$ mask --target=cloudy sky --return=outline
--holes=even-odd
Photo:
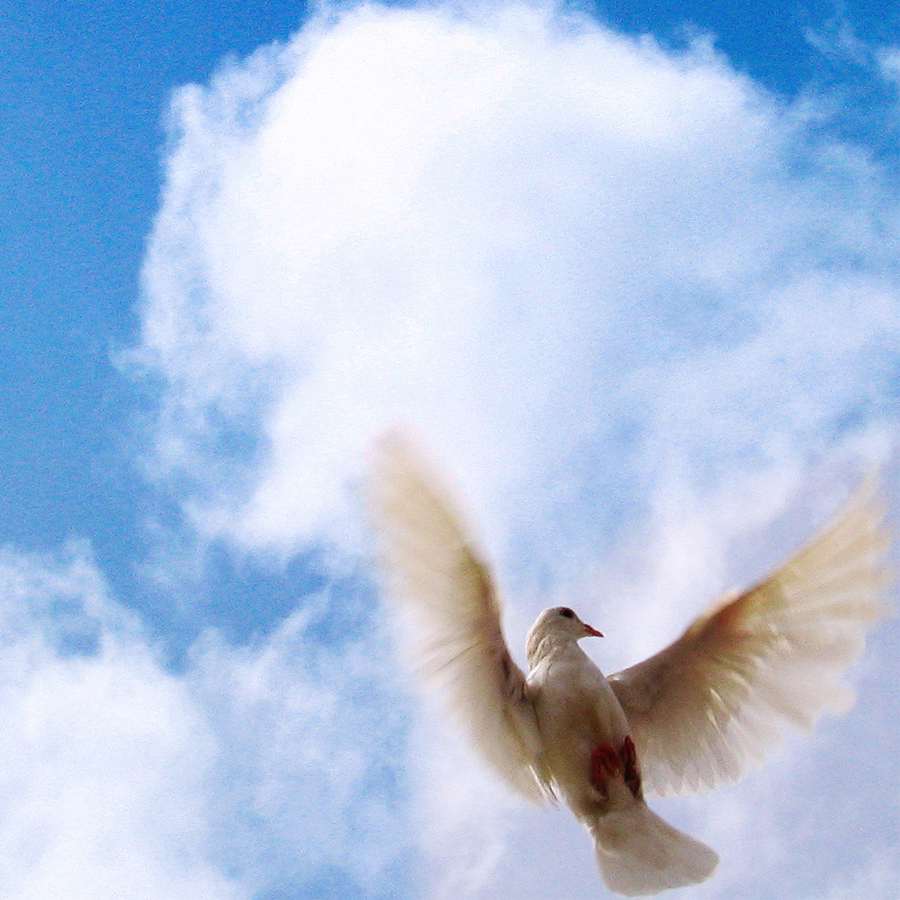
[[[608,636],[590,652],[610,672],[661,648],[717,593],[762,576],[835,510],[867,467],[880,466],[894,523],[900,458],[900,12],[873,0],[797,3],[444,3],[305,7],[297,2],[27,3],[1,7],[0,408],[0,759],[0,894],[10,898],[253,900],[410,897],[539,900],[604,897],[587,837],[563,810],[533,810],[505,792],[441,720],[440,706],[411,692],[380,603],[362,500],[370,440],[397,421],[415,430],[456,484],[508,601],[506,629],[517,658],[532,617],[562,598]],[[813,736],[789,735],[781,753],[741,784],[708,796],[655,802],[655,809],[718,849],[723,861],[711,882],[677,896],[712,900],[894,898],[900,890],[899,628],[895,617],[877,628],[851,678],[859,703],[844,719],[824,719]]]

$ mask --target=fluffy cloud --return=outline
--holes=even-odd
[[[5,552],[0,563],[0,598],[4,639],[2,666],[3,819],[0,823],[3,895],[16,898],[126,896],[138,898],[199,897],[209,900],[233,900],[247,895],[206,854],[209,773],[215,762],[216,742],[179,682],[161,669],[149,648],[138,639],[133,622],[109,601],[102,581],[85,553],[73,547],[67,559],[48,561]]]
[[[3,637],[0,709],[3,715],[0,838],[0,891],[9,898],[126,896],[130,898],[224,900],[311,894],[380,896],[407,851],[403,820],[404,790],[391,759],[403,728],[401,713],[385,714],[392,704],[379,687],[378,665],[363,665],[373,648],[344,647],[340,656],[315,646],[309,636],[329,622],[314,606],[289,620],[261,646],[236,650],[210,632],[195,648],[184,672],[168,670],[134,618],[111,599],[85,547],[74,546],[57,558],[32,557],[7,550],[0,557],[0,633]],[[364,684],[370,702],[358,702]]]
[[[157,381],[159,406],[147,465],[185,512],[201,540],[222,539],[238,552],[289,556],[316,544],[354,555],[364,544],[357,492],[370,437],[396,420],[410,422],[454,469],[506,584],[519,594],[508,625],[517,648],[544,589],[587,593],[591,619],[620,638],[604,647],[604,668],[616,669],[671,638],[715,592],[761,574],[833,508],[864,458],[895,466],[898,356],[898,215],[886,174],[863,150],[830,137],[813,99],[794,106],[766,94],[701,41],[677,51],[615,34],[590,19],[545,4],[401,9],[368,6],[317,16],[289,42],[223,68],[208,88],[186,87],[174,98],[163,200],[145,262],[141,342],[133,357]],[[765,861],[765,897],[782,884],[813,893],[826,888],[812,818],[801,835],[779,818],[790,805],[773,792],[769,812],[757,812],[758,782],[675,812],[728,856],[720,879],[698,896],[727,896]],[[463,867],[434,876],[435,889],[487,896],[510,892],[492,877],[511,868],[504,800],[489,803],[468,772],[469,757],[439,750],[421,782],[460,785],[457,794],[428,793],[437,820],[420,830],[426,857],[453,831],[472,881],[461,887]],[[876,855],[891,808],[872,785],[890,777],[891,750],[869,733],[873,772],[862,794],[841,778],[833,759],[853,770],[849,752],[870,719],[848,719],[847,729],[791,749],[768,783],[805,802],[826,777],[833,799],[804,806],[827,818],[829,806],[853,810]],[[518,897],[526,884],[561,884],[529,863],[512,877]],[[303,704],[257,661],[238,671]],[[554,844],[554,818],[533,836],[518,835],[519,845]],[[887,638],[875,647],[888,671],[896,664],[896,646]],[[871,715],[883,709],[871,696],[891,685],[869,672]],[[573,850],[561,851],[556,872],[570,871]],[[881,862],[854,859],[875,880]],[[833,761],[814,772],[813,751]],[[739,851],[754,846],[753,866]]]
[[[817,435],[887,403],[896,373],[896,211],[886,203],[876,166],[852,148],[807,138],[803,117],[735,74],[704,43],[675,53],[618,36],[580,17],[565,18],[548,8],[511,6],[494,13],[364,8],[310,24],[292,43],[222,71],[210,89],[182,89],[173,104],[173,143],[163,203],[146,263],[142,354],[163,384],[155,463],[171,477],[198,527],[246,546],[291,552],[314,537],[346,528],[347,480],[359,471],[368,438],[388,421],[410,420],[463,471],[477,499],[515,494],[519,532],[540,514],[565,519],[627,480],[743,460],[749,470],[816,451]],[[584,523],[577,513],[561,542],[577,541]]]

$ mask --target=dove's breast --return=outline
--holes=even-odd
[[[628,724],[620,705],[601,672],[577,646],[576,653],[565,653],[546,658],[530,673],[529,682],[535,686],[535,709],[548,767],[554,780],[574,812],[595,812],[596,796],[590,785],[591,754],[600,744],[611,744],[618,748],[629,732]]]

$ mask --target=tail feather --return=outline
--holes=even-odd
[[[702,882],[710,876],[718,863],[718,855],[703,843],[685,834],[667,823],[640,802],[626,809],[607,813],[588,824],[595,841],[596,857],[604,882],[610,890],[625,896],[647,896],[669,889]]]

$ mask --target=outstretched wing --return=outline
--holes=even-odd
[[[444,489],[410,441],[397,432],[390,432],[377,441],[371,474],[371,501],[390,592],[407,623],[406,636],[412,643],[412,653],[425,683],[445,689],[452,708],[479,752],[512,787],[539,803],[547,790],[540,760],[540,739],[532,700],[524,676],[508,651],[501,629],[501,606],[489,571],[472,546]]]
[[[631,724],[647,789],[661,795],[707,790],[738,779],[780,741],[783,723],[810,730],[824,711],[844,711],[854,702],[852,693],[839,678],[863,649],[867,628],[882,615],[882,595],[889,582],[886,559],[891,540],[884,521],[885,509],[874,477],[867,478],[836,519],[773,575],[742,595],[725,597],[704,612],[676,642],[658,654],[613,676],[609,681]]]

